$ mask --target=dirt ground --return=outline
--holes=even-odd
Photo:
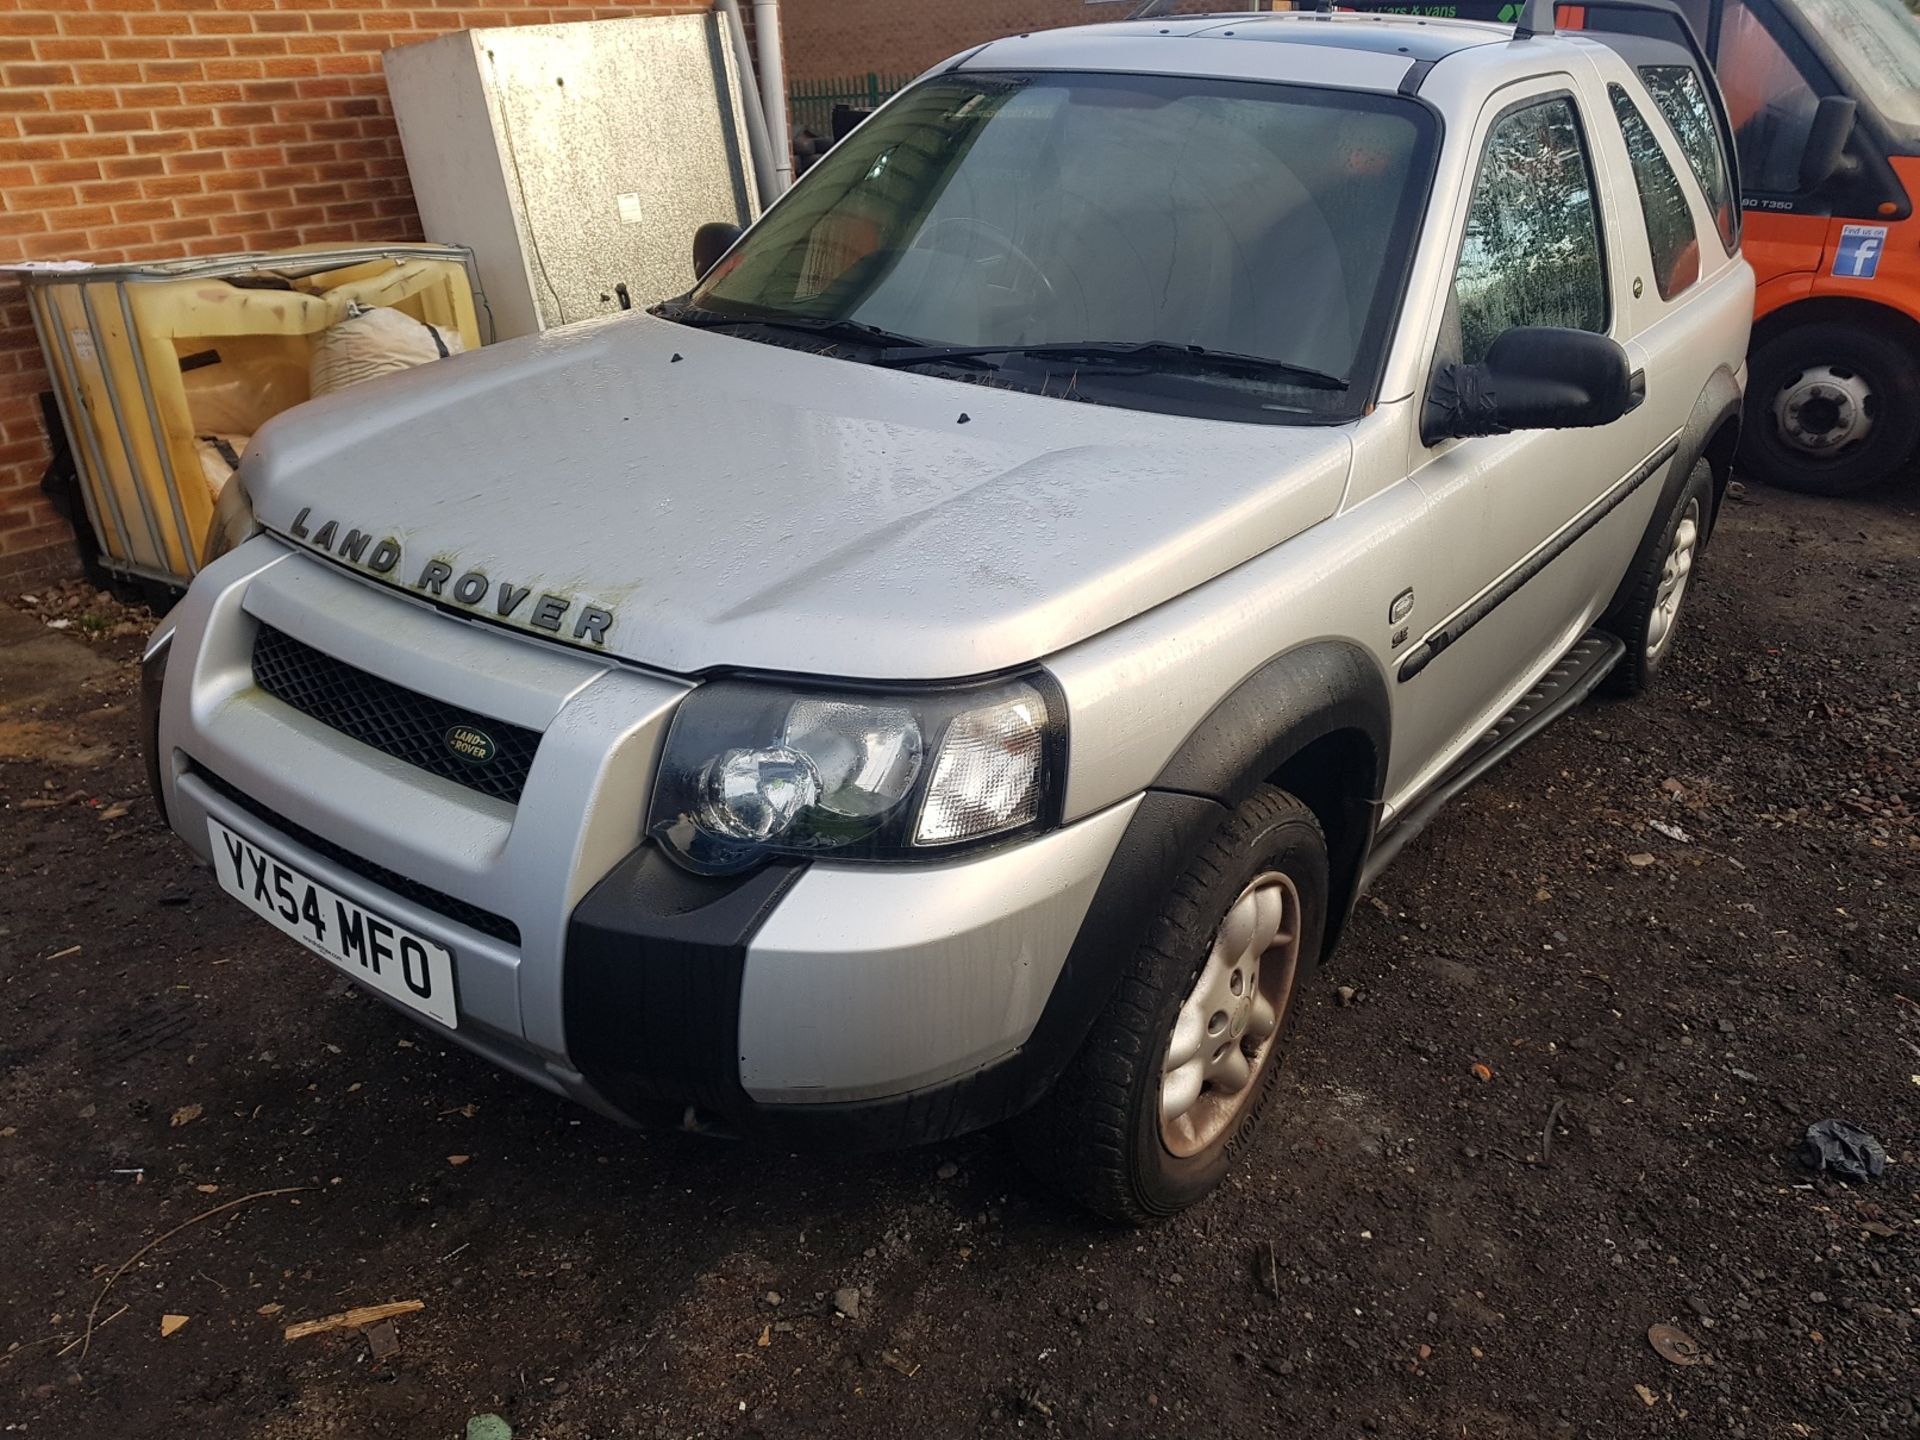
[[[626,1132],[439,1046],[221,896],[152,815],[134,742],[134,637],[85,591],[37,597],[36,625],[58,612],[94,652],[39,698],[0,697],[0,1433],[47,1437],[462,1437],[472,1417],[499,1416],[520,1440],[709,1436],[1920,1436],[1920,491],[1845,504],[1755,490],[1728,508],[1669,676],[1645,702],[1590,704],[1479,785],[1414,844],[1361,908],[1349,942],[1320,976],[1258,1157],[1211,1203],[1163,1228],[1131,1233],[1095,1225],[1035,1192],[993,1135],[882,1158],[795,1159],[705,1138]],[[1833,1115],[1878,1134],[1894,1160],[1885,1183],[1856,1190],[1809,1176],[1790,1157],[1806,1124]],[[358,1331],[283,1341],[285,1323],[403,1299],[398,1352],[376,1361]],[[1681,1325],[1711,1360],[1676,1368],[1648,1344],[1652,1324]],[[218,1204],[248,1201],[141,1248]]]

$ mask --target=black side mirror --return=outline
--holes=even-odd
[[[703,223],[695,233],[692,244],[694,276],[697,283],[722,258],[743,233],[742,228],[730,222],[716,222]]]
[[[1835,95],[1822,98],[1819,102],[1801,159],[1799,182],[1801,191],[1814,191],[1823,186],[1842,166],[1846,146],[1853,134],[1857,117],[1857,100]]]
[[[1580,330],[1549,327],[1517,327],[1498,335],[1480,364],[1445,363],[1436,368],[1422,416],[1422,439],[1430,446],[1445,438],[1508,433],[1517,430],[1603,427],[1627,412],[1631,403],[1630,365],[1624,349],[1610,338]]]

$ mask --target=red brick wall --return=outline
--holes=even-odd
[[[0,0],[0,264],[28,258],[114,260],[288,246],[319,241],[418,239],[421,232],[380,67],[381,50],[456,29],[707,8],[684,0],[599,4],[584,0],[502,0],[485,7],[447,0]],[[0,582],[33,579],[78,568],[73,536],[38,489],[49,456],[37,395],[48,387],[21,289],[0,279]]]
[[[995,38],[1030,30],[1124,20],[1140,0],[1091,3],[1087,0],[781,0],[787,70],[791,79],[818,80],[863,75],[868,72],[916,74],[961,50]],[[1276,8],[1262,0],[1182,0],[1169,13]]]

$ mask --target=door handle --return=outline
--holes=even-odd
[[[1646,398],[1646,378],[1644,369],[1632,371],[1629,383],[1629,394],[1626,410],[1629,413],[1639,408]]]

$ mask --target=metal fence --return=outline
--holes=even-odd
[[[788,95],[792,127],[795,134],[804,129],[823,137],[831,137],[833,109],[837,103],[863,109],[873,109],[911,82],[913,75],[869,72],[863,76],[849,76],[793,82]]]

